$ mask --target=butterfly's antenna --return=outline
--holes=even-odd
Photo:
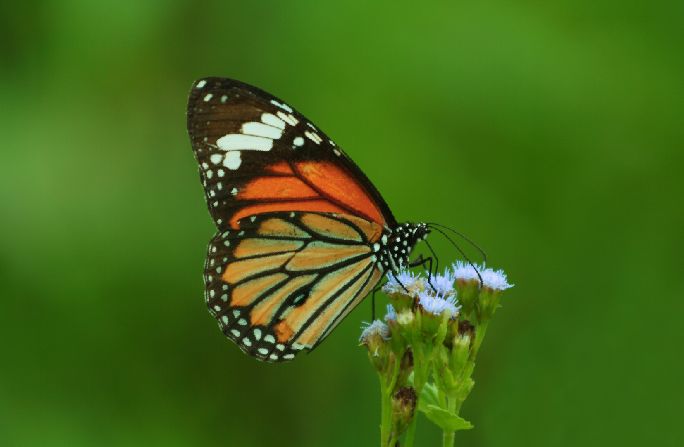
[[[463,257],[469,265],[473,268],[476,273],[478,277],[480,282],[480,286],[483,287],[483,280],[481,276],[479,271],[458,244],[457,245],[450,236],[438,227],[432,226],[432,224],[428,224],[428,226],[443,235],[458,251]]]
[[[464,240],[478,251],[482,257],[485,263],[487,259],[487,256],[484,250],[473,241],[469,238],[460,232],[448,226],[437,223],[432,222],[427,224],[429,226],[436,229],[435,227],[439,227],[443,229],[448,230],[452,232],[457,235]]]

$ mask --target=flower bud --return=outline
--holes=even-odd
[[[456,282],[456,286],[459,298],[459,302],[462,307],[463,314],[469,315],[473,312],[478,294],[480,285],[479,281],[474,279],[458,279]]]
[[[501,270],[494,270],[490,268],[486,268],[484,263],[478,266],[458,261],[453,265],[454,275],[456,279],[457,288],[459,292],[459,299],[464,309],[465,315],[470,315],[473,310],[477,310],[480,320],[485,320],[491,318],[499,304],[499,296],[500,292],[514,286],[508,283],[505,273]]]
[[[413,372],[414,363],[412,350],[409,347],[404,353],[401,360],[398,378],[397,379],[397,386],[403,386],[408,383],[410,374]]]
[[[413,387],[401,387],[394,395],[392,401],[392,409],[393,425],[396,431],[395,435],[400,436],[408,427],[412,419],[413,419],[417,400],[417,396]]]
[[[418,293],[424,289],[424,280],[420,277],[407,270],[398,272],[396,275],[388,275],[388,282],[382,287],[383,292],[387,294],[394,308],[399,312],[405,309],[411,309],[413,306],[414,298]]]
[[[418,306],[421,316],[421,331],[423,335],[431,340],[435,337],[440,344],[444,339],[447,329],[447,323],[453,318],[457,316],[460,308],[456,303],[455,297],[451,296],[446,297],[434,294],[431,290],[427,290],[419,294]]]
[[[385,370],[387,366],[391,352],[388,341],[390,340],[390,332],[388,326],[379,320],[376,320],[366,326],[361,335],[359,341],[361,345],[365,345],[368,349],[369,353],[369,357],[375,369],[381,372]]]
[[[419,334],[420,322],[413,310],[407,308],[397,312],[396,322],[398,327],[398,331],[400,335],[409,345],[415,338]]]

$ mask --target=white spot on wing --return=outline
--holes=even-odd
[[[286,114],[278,110],[277,115],[277,116],[288,124],[292,126],[296,126],[299,122],[294,116],[290,114]]]
[[[292,107],[291,109],[287,104],[276,102],[278,101],[272,100],[271,99],[271,103],[282,109],[288,111],[286,112],[292,113],[293,111]]]
[[[317,134],[315,132],[305,131],[305,136],[314,142],[315,144],[320,145],[321,141],[322,143],[322,138]]]
[[[196,88],[200,89],[204,87],[206,84],[206,80],[201,80],[196,84]]]
[[[224,158],[222,154],[216,153],[215,153],[210,156],[210,161],[214,164],[220,164],[223,159]]]
[[[285,129],[285,122],[281,119],[274,115],[269,113],[264,113],[261,115],[261,119],[262,123],[281,129]]]
[[[282,134],[282,130],[276,128],[269,125],[257,122],[250,122],[242,124],[241,131],[244,134],[273,139],[277,139],[281,138]]]
[[[272,139],[255,136],[238,134],[228,134],[218,139],[216,143],[219,149],[226,151],[245,150],[250,150],[267,151],[271,150],[273,143]]]
[[[238,169],[241,164],[241,153],[238,151],[231,151],[226,154],[225,160],[223,162],[223,166],[229,169],[234,170]]]
[[[213,94],[209,93],[204,97],[203,101],[204,100],[206,102],[210,101],[213,96]]]
[[[293,140],[293,144],[296,146],[301,146],[304,144],[304,140],[302,137],[298,136]]]

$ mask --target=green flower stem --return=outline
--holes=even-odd
[[[474,371],[476,358],[486,333],[489,321],[488,319],[483,319],[476,328],[475,336],[468,361],[464,366],[461,371],[453,371],[455,376],[459,384],[457,391],[453,393],[448,393],[447,398],[447,410],[455,414],[459,414],[462,405],[469,393],[471,389],[467,384],[470,380]],[[443,431],[443,447],[453,447],[455,438],[455,432],[451,431]]]
[[[380,428],[381,436],[381,447],[387,447],[389,444],[392,428],[392,416],[391,393],[388,393],[381,377],[380,383],[381,381],[381,424]]]
[[[381,393],[381,447],[391,447],[395,444],[396,432],[395,427],[393,427],[392,411],[392,399],[395,386],[400,370],[400,360],[395,358],[392,365],[390,375],[384,378],[382,373],[379,374]]]
[[[414,376],[413,385],[419,400],[424,386],[427,381],[427,377],[429,372],[429,353],[425,352],[424,347],[419,340],[417,343],[412,343],[412,346],[414,358]],[[413,447],[417,422],[417,414],[415,414],[407,430],[404,442],[405,447]]]
[[[455,439],[455,431],[443,431],[443,447],[453,447]],[[455,414],[458,414],[457,406],[459,406],[457,400],[453,398],[449,398],[447,402],[447,409]]]
[[[471,356],[471,362],[474,366],[475,359],[483,340],[486,333],[489,322],[487,318],[486,320],[481,321],[476,330]]]
[[[414,415],[414,417],[411,422],[408,428],[405,436],[404,445],[406,447],[413,447],[414,443],[416,427],[417,415]]]

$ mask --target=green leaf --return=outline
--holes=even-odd
[[[426,404],[424,407],[422,406],[418,409],[425,414],[427,418],[445,431],[454,431],[465,430],[473,428],[472,424],[459,416],[436,405]]]

